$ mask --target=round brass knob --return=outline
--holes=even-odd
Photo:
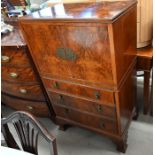
[[[10,72],[10,77],[13,78],[17,78],[18,76],[18,74],[14,72],[12,72],[11,74]]]
[[[4,55],[4,56],[1,57],[2,62],[9,62],[10,61],[10,57]]]
[[[22,88],[18,91],[20,91],[20,93],[25,94],[27,93],[27,90]]]
[[[33,107],[31,106],[27,106],[27,107],[29,110],[33,110]]]

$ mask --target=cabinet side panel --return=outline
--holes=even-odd
[[[128,126],[132,118],[135,105],[136,105],[136,82],[137,84],[136,77],[136,69],[135,64],[130,70],[128,73],[128,74],[127,78],[118,92],[116,92],[115,96],[117,99],[117,103],[120,113],[121,132],[123,132]]]
[[[136,21],[136,11],[137,13],[136,7],[132,8],[125,14],[125,15],[121,17],[114,23],[113,24],[114,43],[116,68],[117,75],[117,83],[118,85],[122,82],[125,77],[127,72],[128,72],[129,68],[136,57],[136,32],[137,28]]]

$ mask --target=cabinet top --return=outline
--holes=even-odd
[[[21,32],[17,26],[14,26],[14,28],[13,32],[11,32],[7,34],[1,36],[1,47],[15,47],[26,46],[26,44],[24,40]]]
[[[22,17],[21,20],[45,20],[43,19],[50,20],[60,20],[58,21],[65,20],[89,20],[101,20],[104,22],[109,22],[114,20],[129,8],[136,4],[138,2],[135,0],[129,0],[119,1],[113,0],[107,1],[109,0],[105,1],[93,3],[70,3],[64,4],[62,3],[53,5],[52,7],[49,7],[33,13],[29,15]]]

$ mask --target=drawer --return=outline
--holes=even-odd
[[[106,104],[109,105],[110,104],[114,105],[114,97],[113,92],[108,92],[98,89],[88,87],[84,86],[77,85],[70,83],[66,83],[54,80],[45,79],[45,77],[43,80],[45,85],[48,90],[52,90],[62,93],[60,92],[64,93],[74,95],[81,97],[83,97],[89,99],[95,100],[99,102],[103,102],[101,103]]]
[[[24,85],[11,83],[5,82],[4,81],[0,84],[2,84],[2,92],[4,92],[8,94],[13,95],[17,97],[21,97],[27,99],[35,100],[40,101],[45,101],[45,99],[42,91],[39,85]]]
[[[36,82],[38,83],[34,72],[32,68],[29,67],[25,68],[18,68],[14,67],[2,66],[2,80],[4,80],[12,82],[33,82],[37,83]]]
[[[78,111],[84,111],[90,113],[92,113],[96,115],[104,116],[108,117],[115,118],[116,116],[115,106],[106,106],[102,104],[99,104],[95,102],[91,101],[78,98],[72,97],[65,95],[52,92],[48,92],[52,103],[59,106],[67,107],[77,110],[78,108]]]
[[[2,94],[2,102],[12,108],[17,110],[21,110],[30,112],[34,114],[34,115],[41,116],[49,116],[49,113],[48,108],[46,104],[46,102],[36,102],[25,100],[19,99],[12,97]]]
[[[100,117],[92,116],[94,115],[89,115],[85,113],[83,113],[69,109],[70,108],[66,108],[55,106],[54,105],[54,109],[56,113],[58,119],[59,117],[61,118],[73,121],[84,125],[89,127],[96,128],[103,131],[112,133],[116,133],[118,132],[117,128],[116,121],[109,119],[105,119]]]
[[[11,49],[13,48],[8,49],[4,49],[2,48],[1,52],[2,56],[1,57],[1,61],[2,65],[6,65],[19,66],[30,66],[30,63],[25,50],[23,49]]]

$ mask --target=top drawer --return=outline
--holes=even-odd
[[[104,104],[108,104],[106,105],[113,104],[114,104],[114,97],[113,92],[109,92],[99,89],[92,88],[80,85],[78,85],[70,83],[66,83],[59,81],[55,80],[51,80],[43,78],[45,79],[43,79],[45,86],[46,84],[46,88],[50,91],[51,90],[53,90],[59,93],[64,93],[72,95],[78,96],[89,99],[96,100],[98,102],[102,102]]]
[[[28,58],[26,54],[26,50],[25,52],[26,49],[17,48],[3,49],[2,47],[2,52],[1,61],[2,65],[6,65],[19,66],[30,66],[30,63]]]

